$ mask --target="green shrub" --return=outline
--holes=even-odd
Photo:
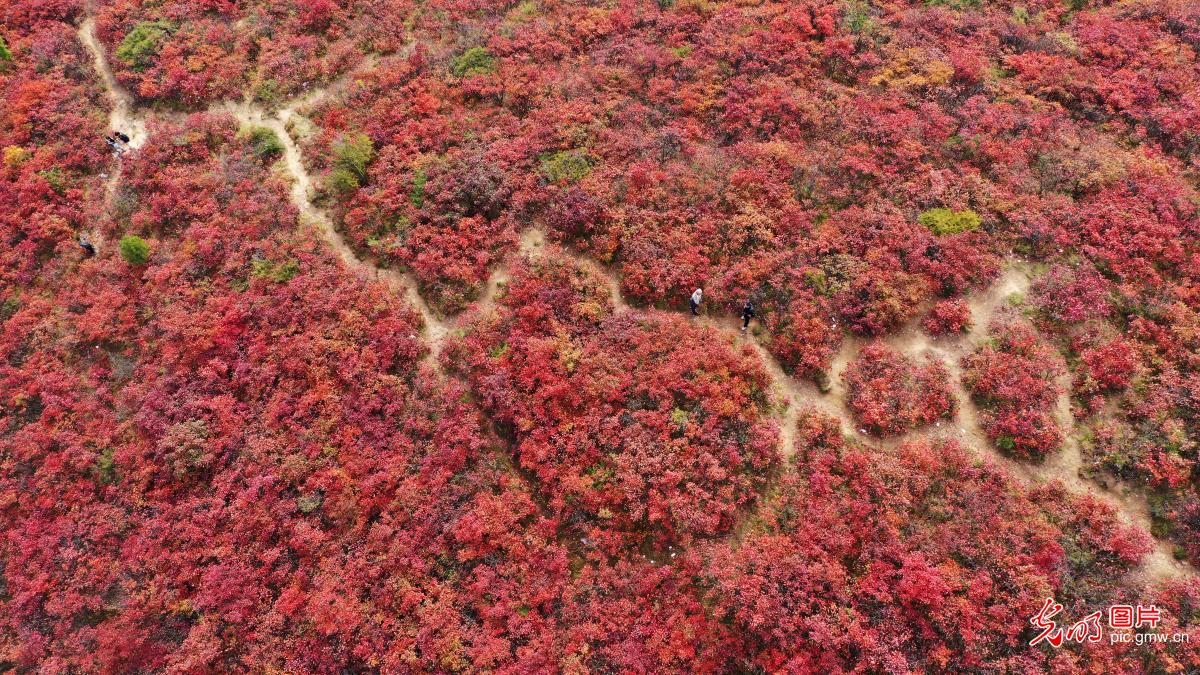
[[[116,56],[136,71],[140,71],[150,66],[162,45],[174,30],[174,25],[170,22],[162,20],[141,22],[134,27],[124,38],[116,51]]]
[[[829,294],[829,281],[827,275],[823,270],[815,269],[809,269],[804,271],[803,276],[806,285],[819,295],[825,296]]]
[[[249,130],[248,136],[251,147],[254,153],[259,157],[265,159],[277,156],[285,151],[285,147],[283,143],[276,133],[272,129],[265,127],[255,127]]]
[[[930,6],[944,6],[960,10],[980,7],[982,4],[982,0],[926,0],[926,4]]]
[[[146,264],[149,259],[149,255],[150,251],[148,243],[143,239],[135,235],[127,235],[119,241],[119,252],[126,262],[132,265],[137,266]]]
[[[15,295],[13,295],[0,304],[0,321],[6,321],[14,315],[20,307],[20,299]]]
[[[297,504],[298,508],[302,513],[307,514],[311,513],[321,507],[323,503],[323,496],[319,493],[315,492],[302,495],[297,499]]]
[[[60,168],[56,166],[38,171],[37,174],[47,181],[52,190],[57,194],[62,195],[66,187],[65,178]]]
[[[413,186],[409,196],[411,202],[414,207],[419,208],[423,206],[425,198],[425,187],[428,181],[428,177],[425,171],[421,169],[414,170]]]
[[[877,25],[871,15],[871,9],[870,5],[859,0],[852,0],[847,4],[842,23],[843,27],[855,34],[862,35],[869,35],[875,32]]]
[[[11,62],[13,58],[12,54],[3,37],[4,36],[0,36],[0,64],[5,64]]]
[[[277,102],[280,98],[281,93],[279,83],[274,80],[268,79],[259,82],[253,86],[253,95],[254,99],[267,104],[271,104]]]
[[[333,148],[335,158],[334,162],[335,166],[349,170],[357,176],[361,182],[365,182],[366,176],[366,168],[375,153],[373,143],[367,135],[362,133],[358,133],[342,138]]]
[[[360,187],[360,182],[358,177],[350,170],[340,167],[336,167],[329,174],[326,179],[326,188],[332,193],[343,196],[347,195]]]
[[[333,147],[333,167],[326,179],[326,189],[335,194],[345,196],[357,189],[365,182],[367,177],[366,168],[374,154],[373,142],[366,134],[358,133],[341,138]]]
[[[96,481],[101,485],[111,485],[117,481],[116,463],[114,456],[114,450],[111,448],[106,448],[98,454],[93,466],[93,475]]]
[[[970,231],[980,228],[981,220],[977,213],[971,210],[960,211],[956,212],[945,208],[934,208],[919,215],[918,222],[931,230],[935,235],[939,236]]]
[[[686,410],[676,407],[672,409],[671,416],[672,423],[676,425],[680,430],[686,427],[689,421],[690,417],[689,413]]]
[[[284,283],[294,278],[299,272],[300,268],[298,262],[294,260],[290,260],[284,263],[276,263],[268,260],[260,259],[256,259],[252,261],[252,275],[256,277],[269,279],[278,283]]]
[[[511,11],[506,18],[507,21],[518,23],[524,22],[538,16],[539,12],[536,1],[530,0],[525,0]]]
[[[407,240],[411,232],[412,226],[412,221],[407,217],[402,215],[392,224],[387,233],[393,236],[395,241],[400,245]]]
[[[452,60],[451,69],[454,75],[458,77],[465,77],[475,75],[484,75],[493,73],[496,69],[495,60],[488,50],[482,47],[473,47]]]
[[[578,150],[568,150],[541,156],[541,172],[548,181],[553,183],[566,182],[575,182],[587,176],[592,168],[592,160],[586,151]]]
[[[290,260],[277,266],[274,271],[272,278],[279,283],[289,281],[299,273],[300,269],[298,261]]]
[[[346,168],[362,178],[366,179],[366,168],[374,153],[374,148],[371,140],[366,134],[358,133],[341,139],[334,147],[335,165]]]

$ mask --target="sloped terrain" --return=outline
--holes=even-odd
[[[1200,405],[1197,153],[1200,13],[1188,2],[1082,3],[546,3],[11,3],[3,14],[0,320],[0,669],[22,671],[386,671],[1191,672],[1200,662],[1192,643],[1032,645],[1031,617],[1053,596],[1072,620],[1117,603],[1158,605],[1166,630],[1191,634],[1200,600],[1196,459]],[[105,153],[111,129],[131,136],[122,153]],[[748,298],[758,313],[746,333],[736,315]],[[704,287],[700,317],[688,316],[687,297]]]

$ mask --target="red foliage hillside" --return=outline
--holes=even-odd
[[[795,469],[783,477],[778,498],[766,509],[761,526],[735,549],[713,547],[706,562],[706,581],[715,613],[735,629],[746,664],[768,671],[847,672],[855,670],[951,672],[974,669],[1043,672],[1061,658],[1083,671],[1132,668],[1105,643],[1065,654],[1018,648],[1034,636],[1028,621],[1048,595],[1054,595],[1071,616],[1082,616],[1122,591],[1116,579],[1148,550],[1147,536],[1117,523],[1113,511],[1092,499],[1075,499],[1053,485],[1026,492],[991,467],[977,465],[955,442],[916,441],[889,452],[845,445],[835,421],[813,413],[800,417],[801,450]]]
[[[153,134],[173,142],[151,145],[126,168],[122,218],[148,236],[154,253],[146,269],[132,268],[110,248],[58,286],[73,321],[54,321],[43,303],[20,306],[6,324],[5,368],[6,420],[4,571],[4,634],[28,636],[6,644],[5,661],[20,665],[63,663],[96,670],[181,669],[360,667],[366,663],[412,665],[413,649],[429,655],[428,668],[445,658],[463,658],[461,644],[487,644],[479,625],[459,623],[475,601],[472,585],[485,582],[495,593],[512,581],[512,611],[535,605],[546,584],[530,584],[526,565],[552,577],[565,571],[565,553],[554,546],[523,484],[497,458],[461,388],[420,367],[419,318],[384,287],[356,281],[320,253],[310,235],[299,235],[283,189],[223,118],[195,116],[181,126],[159,126]],[[342,600],[368,596],[377,610],[360,614]],[[409,581],[401,588],[386,581],[402,575]],[[41,338],[22,341],[21,327]],[[403,629],[388,617],[406,617]]]
[[[1035,645],[1031,619],[1048,596],[1064,604],[1064,623],[1116,603],[1157,605],[1163,632],[1200,638],[1200,582],[1193,567],[1200,555],[1200,4],[1190,0],[982,2],[978,0],[520,0],[9,0],[0,7],[0,673],[302,672],[504,673],[915,672],[1198,673],[1198,643]],[[960,361],[962,383],[887,337],[920,324]],[[964,446],[930,424],[954,415],[962,384],[993,448]],[[847,337],[872,343],[846,371],[847,398],[818,390]],[[876,448],[842,436],[848,410],[875,433],[910,435]],[[88,21],[127,100],[107,87],[80,32]],[[138,147],[114,157],[103,136],[133,120]],[[551,240],[540,253],[515,255],[532,228]],[[744,334],[731,319],[749,299],[758,313]],[[687,297],[703,287],[702,318],[687,317]]]
[[[78,8],[72,3],[17,3],[5,6],[6,29],[1,35],[9,51],[22,57],[0,62],[0,94],[5,106],[0,118],[0,243],[0,302],[17,303],[16,294],[32,286],[45,265],[73,246],[74,231],[95,217],[96,201],[104,189],[98,176],[107,160],[101,135],[105,113],[98,89],[92,79],[90,58],[77,40],[71,21],[78,19]],[[77,139],[97,139],[82,144]]]
[[[148,2],[137,0],[120,0],[101,5],[97,20],[100,38],[110,48],[110,59],[119,80],[139,98],[193,107],[218,99],[240,99],[245,91],[253,98],[271,105],[327,82],[352,69],[363,60],[363,48],[394,52],[406,34],[395,6],[362,4],[356,7],[327,0],[232,2],[223,0]]]
[[[495,312],[478,317],[468,328],[466,336],[446,353],[447,364],[464,371],[490,416],[513,437],[515,462],[542,486],[552,512],[610,554],[645,542],[656,550],[673,543],[688,544],[694,537],[727,533],[739,508],[753,503],[768,470],[778,462],[778,431],[768,416],[771,404],[767,378],[751,351],[737,351],[714,330],[696,328],[680,317],[664,315],[614,314],[603,282],[596,274],[552,255],[518,264]]]

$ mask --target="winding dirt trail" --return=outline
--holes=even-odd
[[[144,118],[135,111],[131,96],[117,80],[110,68],[102,47],[95,33],[95,22],[93,16],[88,16],[81,24],[77,32],[80,42],[92,55],[95,69],[100,75],[106,92],[112,103],[109,118],[109,126],[112,131],[121,131],[130,137],[129,146],[134,149],[141,147],[146,141],[147,135]]]
[[[975,327],[964,336],[934,338],[921,331],[915,320],[882,340],[907,355],[927,356],[943,363],[951,373],[959,405],[957,419],[899,437],[874,438],[859,429],[846,405],[842,374],[866,341],[848,334],[829,371],[829,391],[825,394],[812,382],[791,377],[751,331],[741,332],[739,319],[729,316],[703,316],[698,321],[728,336],[735,345],[748,347],[758,355],[774,385],[779,406],[775,413],[781,429],[781,454],[788,459],[795,453],[795,423],[802,409],[813,408],[837,417],[845,434],[860,437],[877,446],[893,447],[914,436],[934,434],[959,438],[983,458],[1007,469],[1016,479],[1032,483],[1060,480],[1072,492],[1092,494],[1115,506],[1124,520],[1150,530],[1149,510],[1144,496],[1106,489],[1080,475],[1082,460],[1067,392],[1058,412],[1069,439],[1064,450],[1040,465],[1019,462],[998,452],[985,437],[972,401],[961,385],[960,359],[986,334],[988,323],[1012,295],[1025,292],[1030,282],[1029,270],[1013,264],[986,291],[968,297]],[[249,101],[214,103],[208,111],[229,113],[243,124],[271,128],[284,145],[281,166],[292,179],[291,199],[302,219],[316,228],[346,267],[366,277],[383,280],[398,289],[423,318],[422,336],[431,350],[425,359],[440,372],[438,357],[447,338],[458,328],[458,318],[442,318],[426,303],[413,276],[360,258],[338,231],[328,213],[311,202],[313,182],[304,165],[300,148],[288,129],[299,109],[345,88],[354,72],[324,87],[312,89],[272,112]],[[94,19],[89,15],[78,28],[79,40],[90,53],[112,104],[110,128],[128,133],[132,150],[142,147],[148,139],[146,114],[135,106],[133,97],[116,81],[95,31]],[[1197,573],[1192,567],[1174,560],[1168,543],[1156,541],[1156,548],[1133,574],[1146,583]],[[622,296],[620,279],[615,271],[573,252],[564,251],[582,264],[599,272],[606,281],[617,311],[658,311],[631,307]],[[473,309],[488,312],[509,278],[509,260],[495,267]],[[522,232],[516,255],[539,256],[545,245],[545,234],[534,227]],[[108,180],[109,197],[120,178],[119,166]]]
[[[282,165],[292,180],[291,200],[299,212],[301,219],[315,226],[346,267],[369,277],[386,281],[402,291],[408,303],[419,311],[423,324],[423,337],[431,350],[425,360],[435,368],[440,368],[438,359],[442,345],[451,329],[450,324],[442,320],[425,301],[419,292],[416,280],[408,274],[361,259],[337,230],[332,219],[325,210],[317,207],[311,201],[313,182],[305,167],[299,147],[288,130],[288,123],[298,107],[321,97],[325,90],[313,90],[273,114],[247,101],[236,103],[225,102],[209,107],[211,112],[227,112],[244,125],[270,128],[283,144]]]
[[[228,113],[244,125],[270,128],[283,144],[283,165],[292,180],[291,200],[300,213],[301,219],[314,225],[347,268],[369,277],[386,281],[402,290],[406,299],[421,315],[423,322],[423,337],[431,349],[425,360],[438,369],[439,350],[451,328],[427,305],[419,292],[417,283],[410,275],[363,261],[336,230],[329,215],[311,202],[312,180],[306,169],[298,146],[287,129],[287,124],[298,109],[345,88],[353,72],[326,86],[313,89],[286,103],[276,112],[272,113],[246,100],[239,102],[224,101],[210,105],[206,111]],[[135,150],[143,146],[148,138],[146,120],[147,112],[137,108],[131,95],[117,80],[111,69],[103,47],[96,36],[94,17],[89,16],[79,25],[78,34],[81,44],[92,54],[94,65],[112,102],[109,124],[112,130],[120,130],[130,136],[129,149]],[[110,197],[120,179],[120,164],[110,175],[106,191]],[[170,113],[162,116],[177,117],[180,113]]]
[[[943,364],[949,372],[958,404],[956,419],[941,424],[941,428],[921,430],[895,438],[875,439],[876,444],[894,446],[915,435],[930,433],[957,438],[984,458],[1006,469],[1014,476],[1030,484],[1059,481],[1072,493],[1090,495],[1115,507],[1122,521],[1150,532],[1152,523],[1148,501],[1143,493],[1120,486],[1112,488],[1086,478],[1082,471],[1083,461],[1078,429],[1071,411],[1071,378],[1066,372],[1057,383],[1062,391],[1055,411],[1066,438],[1063,447],[1040,463],[1023,462],[1001,453],[988,439],[979,420],[978,411],[962,383],[961,359],[986,337],[989,323],[1014,298],[1026,293],[1032,280],[1031,271],[1026,266],[1015,264],[1005,269],[999,278],[983,292],[968,297],[973,323],[971,330],[963,336],[933,337],[922,331],[915,321],[881,340],[898,351],[913,356],[930,358]],[[1145,582],[1198,574],[1193,567],[1174,558],[1172,544],[1155,538],[1153,549],[1133,574]],[[835,360],[831,375],[831,392],[843,401],[845,394],[841,375],[866,341],[849,337]]]

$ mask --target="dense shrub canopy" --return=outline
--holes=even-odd
[[[1039,458],[1059,448],[1062,442],[1062,433],[1056,416],[1056,405],[1062,392],[1058,380],[1062,370],[1061,360],[1050,345],[1027,323],[1011,315],[1000,315],[989,328],[989,339],[963,360],[963,382],[982,409],[980,416],[988,436],[1000,449],[1024,458]]]
[[[847,402],[856,419],[870,431],[883,434],[898,434],[954,415],[957,403],[951,390],[949,373],[943,365],[931,360],[919,363],[896,352],[883,344],[876,343],[863,348],[843,374],[847,392]]]
[[[1200,582],[1168,555],[1200,561],[1200,206],[1195,171],[1200,151],[1200,6],[1188,0],[1093,2],[622,0],[618,2],[455,0],[9,0],[0,23],[0,671],[23,672],[928,672],[1185,673],[1200,670]],[[1191,643],[1030,646],[1032,614],[1052,595],[1072,620],[1116,602],[1158,605],[1162,631],[1190,633]],[[976,422],[1006,461],[950,439]],[[926,363],[903,344],[924,342],[923,328],[956,363]],[[109,92],[87,45],[87,18],[119,86]],[[833,364],[846,362],[847,400],[818,392]],[[138,137],[119,157],[103,141],[113,123]],[[551,241],[539,255],[514,253],[532,227]],[[758,308],[753,330],[741,334],[731,319],[748,299]],[[887,439],[846,439],[853,415]],[[687,296],[703,287],[705,317],[686,317]],[[1046,456],[1029,481],[1009,473]],[[1157,543],[1136,526],[1148,509]]]
[[[747,663],[767,671],[840,672],[862,669],[883,671],[1046,670],[1054,653],[1013,648],[1031,638],[1028,619],[1051,593],[1073,614],[1082,616],[1114,590],[1114,580],[1148,549],[1147,536],[1115,523],[1113,512],[1094,500],[1074,502],[1059,489],[1043,488],[1027,493],[991,468],[979,466],[954,442],[913,441],[890,453],[844,444],[835,421],[810,412],[800,418],[801,449],[795,469],[782,478],[779,496],[767,510],[760,528],[746,537],[736,550],[714,546],[704,567],[715,613],[735,627]],[[1107,643],[1077,656],[1099,668],[1110,657]]]
[[[466,336],[447,353],[449,363],[465,372],[489,414],[513,436],[515,461],[542,485],[552,511],[608,553],[645,543],[657,550],[670,543],[689,543],[695,536],[727,533],[738,509],[753,502],[768,472],[779,460],[777,427],[768,417],[772,402],[767,377],[751,351],[737,350],[715,331],[693,327],[676,315],[614,313],[603,280],[587,269],[554,255],[518,264],[496,311],[478,317],[468,328]]]
[[[933,335],[950,335],[968,331],[974,326],[970,308],[962,299],[950,299],[936,302],[921,323],[921,327],[927,332]]]

